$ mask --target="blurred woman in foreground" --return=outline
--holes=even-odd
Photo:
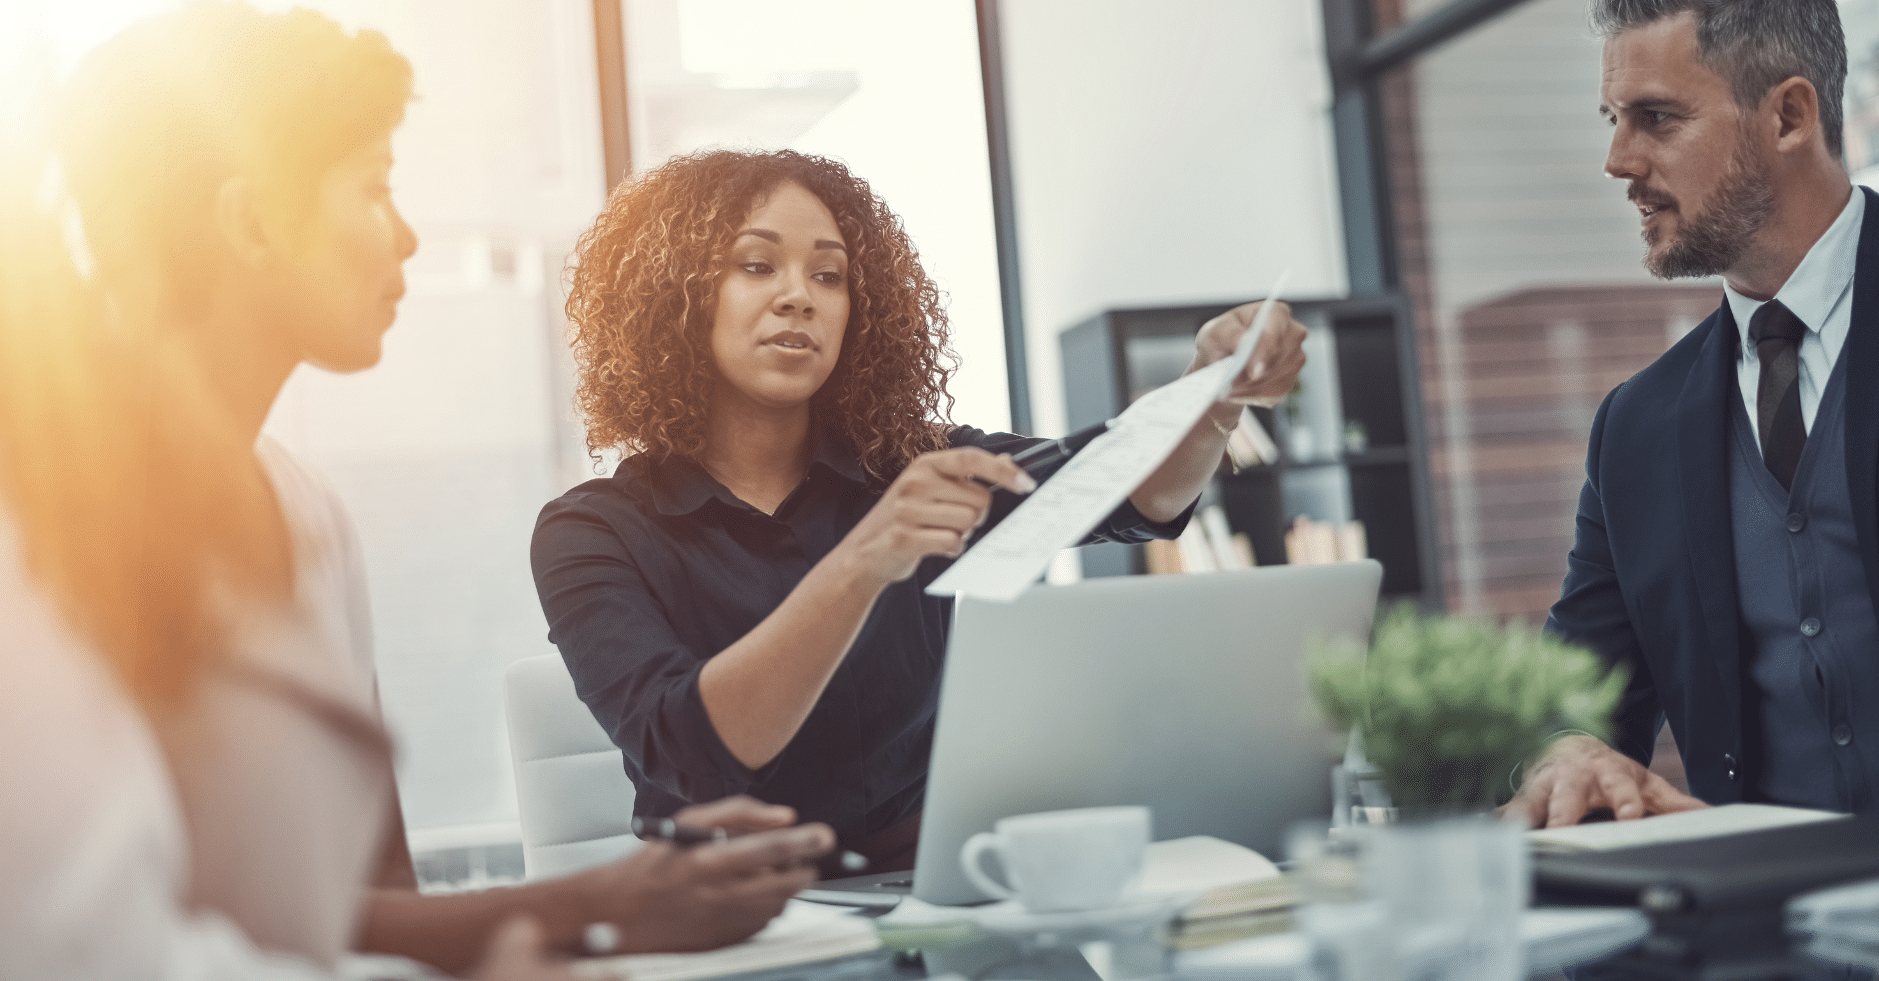
[[[347,515],[323,483],[259,431],[275,396],[298,363],[354,372],[374,365],[403,289],[401,265],[417,244],[389,198],[390,138],[410,93],[410,67],[375,31],[350,34],[308,10],[265,16],[241,4],[198,3],[133,27],[89,54],[64,90],[54,125],[63,188],[12,140],[0,191],[0,632],[0,787],[0,977],[323,977],[355,945],[465,971],[496,935],[479,978],[565,977],[542,947],[569,948],[587,923],[615,922],[626,950],[699,948],[748,936],[812,877],[801,864],[829,847],[827,828],[791,828],[681,852],[655,844],[614,865],[554,883],[454,897],[418,897],[398,829],[391,746],[379,720],[359,554]],[[733,800],[705,809],[703,823],[765,828],[794,820],[789,811]],[[367,891],[372,877],[407,887]]]

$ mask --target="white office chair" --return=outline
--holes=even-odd
[[[559,655],[544,655],[515,661],[506,672],[506,711],[523,843],[526,878],[533,880],[556,877],[612,861],[635,850],[641,843],[630,830],[635,790],[622,768],[622,755],[576,694],[571,677]]]

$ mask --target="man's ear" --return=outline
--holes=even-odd
[[[259,268],[266,264],[277,244],[265,219],[254,186],[245,178],[233,177],[224,180],[217,189],[214,206],[217,229],[224,243],[239,263],[250,268]]]
[[[1779,121],[1776,144],[1777,152],[1788,153],[1803,147],[1821,132],[1821,125],[1818,93],[1810,81],[1796,75],[1776,86],[1764,100],[1764,106],[1772,105]]]

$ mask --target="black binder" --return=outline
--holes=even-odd
[[[1879,876],[1879,814],[1866,815],[1708,838],[1621,849],[1538,856],[1533,859],[1538,902],[1637,906],[1662,924],[1724,911],[1777,910],[1794,895],[1835,885]]]

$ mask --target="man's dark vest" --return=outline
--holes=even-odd
[[[1846,359],[1841,356],[1831,374],[1790,490],[1785,491],[1762,463],[1741,398],[1731,398],[1730,491],[1738,600],[1743,629],[1744,716],[1750,799],[1843,811],[1871,808],[1879,778],[1872,765],[1879,760],[1879,631],[1857,543],[1846,475],[1844,402]]]

